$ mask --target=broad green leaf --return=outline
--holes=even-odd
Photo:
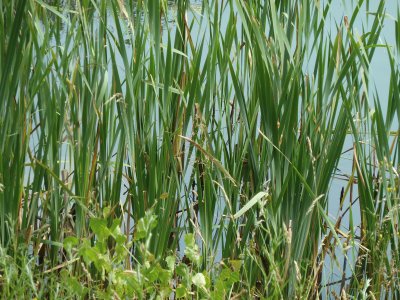
[[[194,236],[192,233],[188,233],[190,234],[186,234],[184,238],[185,244],[186,246],[184,252],[186,256],[187,256],[189,260],[197,265],[199,265],[201,260],[201,258],[198,245],[196,244]]]
[[[107,224],[107,220],[105,219],[95,218],[91,218],[89,222],[90,227],[93,232],[95,233],[100,242],[102,242],[106,240],[111,234],[111,232],[108,227]]]
[[[202,273],[199,273],[195,274],[192,278],[192,280],[193,284],[199,287],[204,288],[206,285],[206,281],[205,277]]]
[[[264,192],[259,192],[238,211],[233,217],[234,219],[238,219],[240,217],[249,210],[255,205],[262,199],[268,195],[268,193]]]

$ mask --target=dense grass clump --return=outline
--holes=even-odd
[[[0,293],[3,299],[43,298],[156,299],[166,298],[255,299],[400,299],[399,211],[400,7],[383,1],[366,0],[343,2],[348,14],[334,10],[335,1],[211,0],[150,1],[94,0],[66,1],[25,0],[21,1],[0,1],[0,281]],[[377,58],[388,62],[384,87],[374,79],[374,62]],[[387,27],[395,29],[388,43],[381,32]]]

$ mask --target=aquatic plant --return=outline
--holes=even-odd
[[[0,166],[0,289],[3,297],[147,297],[248,298],[293,298],[345,297],[399,298],[399,139],[399,97],[400,9],[388,11],[386,1],[359,0],[346,4],[349,13],[333,23],[332,1],[249,1],[235,0],[191,2],[187,1],[55,1],[1,1],[0,10]],[[373,63],[377,54],[388,59],[387,86],[375,86]],[[394,45],[382,39],[382,29],[392,24],[395,32]]]

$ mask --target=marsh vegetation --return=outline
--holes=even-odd
[[[399,221],[400,9],[387,10],[387,1],[343,1],[349,14],[341,13],[335,21],[330,8],[335,1],[213,0],[192,3],[187,0],[167,1],[78,0],[68,1],[0,1],[0,292],[3,299],[57,298],[142,299],[180,298],[211,299],[399,299]],[[376,55],[384,56],[387,62],[384,84],[378,86],[374,80],[372,63]],[[381,33],[385,26],[394,27],[393,44],[383,39]]]

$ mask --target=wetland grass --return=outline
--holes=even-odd
[[[331,25],[333,1],[250,1],[235,0],[191,2],[187,1],[61,1],[0,1],[0,294],[4,299],[45,298],[120,298],[301,299],[399,299],[399,134],[400,101],[399,97],[400,9],[387,11],[387,1],[352,0],[347,6],[351,13]],[[381,49],[388,61],[387,86],[377,86],[373,79],[373,61]],[[382,29],[394,25],[394,44],[382,40]],[[350,172],[339,174],[346,163]]]

